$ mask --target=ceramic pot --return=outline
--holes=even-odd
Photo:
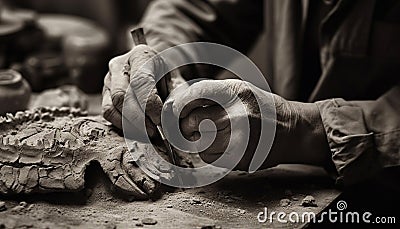
[[[19,72],[12,70],[0,70],[0,115],[4,115],[7,113],[14,113],[18,111],[26,110],[27,109],[31,94],[31,89],[27,81],[23,78]]]

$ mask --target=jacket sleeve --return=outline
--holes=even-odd
[[[358,183],[373,177],[386,168],[400,166],[400,85],[397,85],[375,101],[346,101],[342,99],[334,99],[317,102],[325,129],[332,155],[332,159],[337,171],[338,176],[336,181],[339,186],[347,186]]]
[[[155,0],[149,6],[141,22],[141,26],[144,28],[148,44],[156,50],[160,52],[168,48],[178,45],[191,42],[211,42],[221,44],[235,49],[243,53],[247,52],[255,42],[263,27],[263,0],[255,0],[251,1],[245,0]],[[181,72],[186,79],[199,78],[207,78],[216,76],[219,69],[214,66],[197,64],[179,68]],[[177,59],[191,60],[195,59],[197,55],[200,55],[200,50],[193,49],[185,52],[179,52]]]
[[[161,51],[167,48],[184,43],[200,41],[214,42],[229,46],[240,51],[245,52],[250,48],[263,28],[263,0],[257,0],[251,1],[245,0],[155,0],[149,6],[142,20],[141,24],[145,29],[146,34],[149,44],[154,47],[157,51]]]

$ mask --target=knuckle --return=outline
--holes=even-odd
[[[111,59],[108,64],[110,70],[114,68],[118,60],[117,57],[115,57]]]
[[[155,51],[154,51],[148,46],[142,45],[138,45],[140,46],[135,46],[135,47],[131,52],[128,58],[129,62],[131,63],[142,64],[146,62],[151,59],[152,61],[152,57],[156,55]]]
[[[120,65],[124,64],[126,59],[125,55],[120,55],[122,56],[118,56],[113,58],[108,62],[109,70],[113,70],[114,69]]]
[[[252,94],[252,90],[248,84],[244,83],[243,82],[240,86],[240,89],[238,89],[244,93],[251,94]]]
[[[251,101],[255,100],[255,96],[252,90],[249,86],[250,85],[244,84],[246,83],[242,83],[235,86],[237,87],[235,91],[236,91],[238,97],[244,101]]]

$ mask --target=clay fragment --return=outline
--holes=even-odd
[[[291,201],[290,200],[285,198],[286,199],[281,199],[280,202],[280,206],[282,207],[286,207],[290,205],[291,203]]]
[[[66,107],[60,108],[43,107],[28,111],[19,112],[14,116],[10,114],[5,117],[0,117],[0,147],[1,151],[0,158],[0,193],[6,195],[66,191],[78,191],[84,188],[84,176],[86,167],[93,161],[97,161],[118,191],[120,191],[131,199],[146,199],[159,190],[160,185],[149,177],[137,167],[133,158],[139,158],[150,151],[156,149],[150,145],[137,142],[133,145],[132,150],[128,152],[124,138],[120,136],[112,126],[100,116],[89,116],[79,109]],[[159,168],[155,165],[153,169],[155,174],[165,177],[172,176],[163,168]],[[180,156],[179,164],[183,167],[191,167],[189,159]]]
[[[314,197],[310,195],[309,195],[305,197],[302,201],[301,205],[305,207],[317,207],[318,205],[317,206],[316,201]]]

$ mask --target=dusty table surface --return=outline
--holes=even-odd
[[[224,228],[263,228],[267,227],[280,228],[296,228],[304,226],[304,224],[280,223],[275,220],[272,224],[268,222],[263,224],[258,222],[257,215],[267,207],[269,211],[282,211],[288,213],[294,211],[300,214],[304,211],[318,213],[337,198],[340,192],[334,189],[326,175],[319,169],[301,166],[281,166],[253,174],[234,172],[218,182],[206,187],[183,190],[170,190],[155,200],[143,201],[127,201],[113,195],[112,191],[108,190],[107,180],[99,167],[95,165],[89,167],[86,177],[86,188],[78,193],[65,193],[1,198],[5,203],[7,209],[0,213],[0,223],[7,228],[17,226],[39,228],[141,228],[142,220],[149,217],[156,221],[156,225],[143,225],[146,228],[200,228],[206,226],[214,226]],[[312,195],[316,201],[317,207],[301,207],[301,200],[308,195]],[[287,206],[281,206],[281,199],[289,199],[291,203]]]

